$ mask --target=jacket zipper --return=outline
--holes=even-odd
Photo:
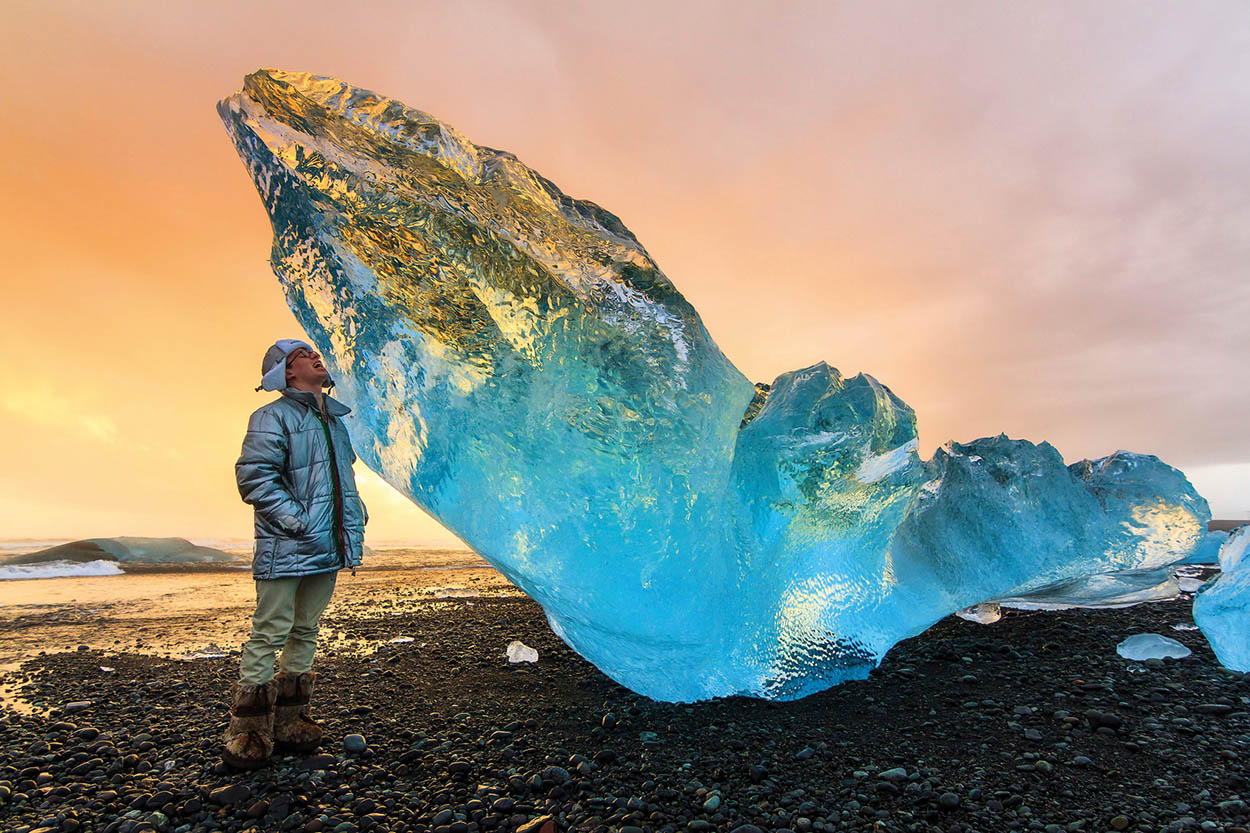
[[[317,417],[322,427],[329,453],[329,459],[332,475],[335,505],[335,538],[336,546],[342,567],[347,567],[343,519],[342,515],[343,503],[336,458],[330,430],[326,421],[318,409]]]

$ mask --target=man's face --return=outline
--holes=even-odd
[[[329,372],[324,366],[318,353],[301,347],[288,354],[286,362],[286,378],[288,387],[300,382],[304,387],[313,386],[324,386],[329,380]]]

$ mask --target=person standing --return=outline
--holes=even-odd
[[[221,756],[228,765],[249,770],[264,765],[275,751],[310,752],[318,746],[323,730],[308,714],[315,674],[312,669],[320,618],[332,596],[339,570],[360,566],[367,511],[357,491],[352,466],[356,458],[342,417],[351,410],[322,391],[334,384],[318,353],[307,342],[283,338],[270,347],[263,357],[261,389],[280,391],[282,396],[252,413],[235,470],[239,494],[255,511],[255,545],[252,565],[257,599],[250,637],[243,646],[239,680],[231,686],[232,707]],[[274,660],[280,650],[279,672],[274,674]]]

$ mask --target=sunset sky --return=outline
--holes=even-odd
[[[239,501],[232,470],[249,413],[274,394],[256,393],[261,355],[274,338],[303,336],[268,265],[270,223],[213,107],[259,66],[316,72],[381,92],[452,123],[474,142],[511,151],[573,196],[593,200],[621,217],[697,310],[722,350],[754,381],[824,359],[845,373],[870,372],[916,409],[924,456],[943,442],[1000,433],[1054,443],[1070,462],[1122,449],[1155,454],[1186,472],[1220,518],[1250,518],[1250,14],[1244,2],[1205,3],[453,2],[322,3],[8,2],[0,35],[0,126],[2,283],[0,537],[176,536],[249,537],[252,511]],[[453,536],[362,467],[357,474],[372,515],[370,542],[455,543]]]

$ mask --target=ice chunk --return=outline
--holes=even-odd
[[[1145,633],[1131,636],[1117,644],[1117,653],[1124,658],[1137,661],[1168,658],[1177,659],[1191,656],[1191,650],[1176,640],[1154,633]]]
[[[543,608],[553,632],[612,678],[652,698],[685,701],[735,694],[791,699],[867,673],[891,646],[957,610],[1099,573],[1160,567],[1193,553],[1210,513],[1183,475],[1153,457],[1123,452],[1068,467],[1054,447],[1001,436],[948,445],[927,462],[918,457],[915,413],[886,386],[868,375],[845,376],[824,361],[755,386],[723,356],[693,309],[620,219],[592,203],[572,198],[510,154],[476,145],[429,114],[327,77],[260,70],[218,108],[273,222],[272,262],[294,314],[323,355],[353,413],[347,421],[362,461],[463,539]]]
[[[982,603],[957,611],[956,614],[959,618],[981,624],[991,624],[1000,620],[1002,615],[1000,605],[993,603]]]
[[[227,652],[216,649],[210,649],[201,651],[189,653],[181,656],[180,659],[187,661],[191,661],[203,659],[212,659],[223,658],[228,656]]]
[[[1223,546],[1219,555],[1221,574],[1201,588],[1195,597],[1193,605],[1194,620],[1207,639],[1220,663],[1227,668],[1243,672],[1250,672],[1250,598],[1250,560],[1245,557],[1250,544],[1250,524],[1236,531]]]
[[[506,654],[509,663],[535,663],[538,659],[538,654],[536,650],[526,645],[522,641],[514,640],[507,645]]]

